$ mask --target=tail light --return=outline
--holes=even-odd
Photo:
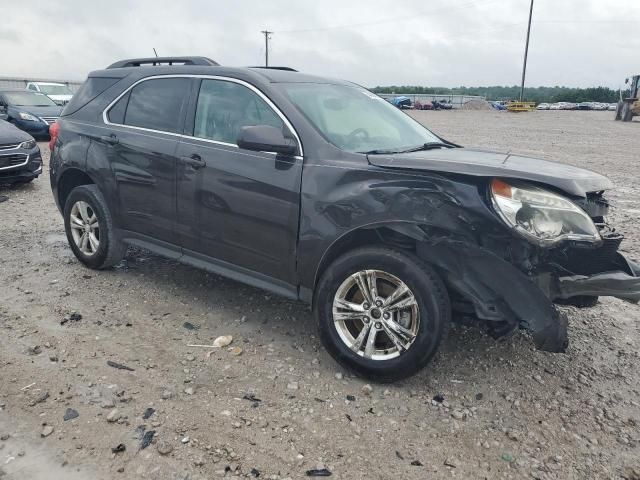
[[[49,133],[50,135],[49,148],[52,152],[53,151],[59,132],[59,125],[56,121],[49,126]]]

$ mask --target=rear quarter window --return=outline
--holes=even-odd
[[[166,132],[179,133],[184,108],[189,92],[190,78],[166,78],[160,79],[145,80],[137,85],[130,91],[129,98],[124,115],[124,125],[137,127]],[[112,110],[108,114],[111,120]],[[114,107],[118,108],[117,103]]]
[[[66,116],[75,113],[121,79],[122,78],[100,77],[88,77],[79,90],[75,93],[70,101],[62,111],[61,116]]]

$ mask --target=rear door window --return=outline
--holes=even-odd
[[[144,81],[133,87],[129,95],[129,99],[124,116],[124,125],[138,127],[166,132],[179,133],[183,111],[189,92],[190,80],[186,78],[164,78]]]

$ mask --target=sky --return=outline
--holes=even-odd
[[[265,48],[261,30],[272,30],[269,52],[271,65],[285,65],[308,73],[351,80],[369,87],[387,85],[466,86],[513,85],[520,83],[530,0],[235,0],[231,1],[195,0],[0,0],[0,76],[17,75],[82,81],[90,70],[101,69],[119,59],[152,56],[154,46],[160,55],[206,55],[225,66],[263,65]],[[606,86],[617,89],[628,75],[640,73],[640,3],[636,0],[535,0],[527,72],[527,86]]]

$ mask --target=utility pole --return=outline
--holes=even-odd
[[[532,16],[532,12],[533,8],[534,0],[531,0],[530,7],[528,25],[527,32],[525,49],[523,66],[520,96],[520,101],[523,102],[524,92],[525,80],[527,60],[529,44]]]
[[[271,39],[270,35],[275,32],[264,30],[260,32],[264,35],[265,39],[265,67],[269,67],[269,40]]]

